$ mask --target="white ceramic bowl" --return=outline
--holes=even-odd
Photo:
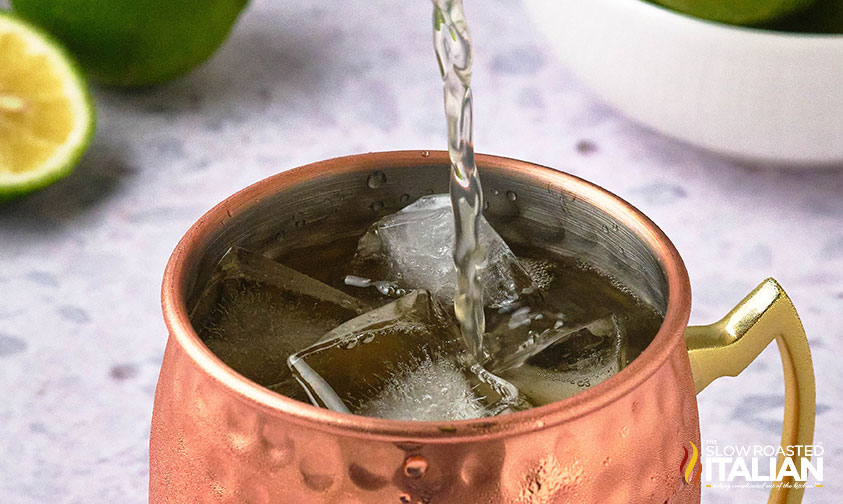
[[[524,0],[531,17],[566,65],[589,88],[626,115],[665,134],[731,156],[767,162],[807,165],[843,163],[843,35],[793,34],[729,26],[685,16],[638,0]]]

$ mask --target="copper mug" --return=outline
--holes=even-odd
[[[660,229],[638,210],[606,190],[573,176],[527,162],[491,156],[477,156],[489,205],[485,215],[508,242],[529,242],[560,253],[573,254],[615,277],[666,314],[663,324],[648,347],[617,375],[568,399],[526,411],[496,417],[450,422],[405,422],[353,416],[317,408],[277,394],[250,381],[229,368],[205,347],[188,321],[188,309],[219,258],[234,244],[271,256],[291,247],[323,243],[342,236],[359,236],[377,215],[393,211],[424,194],[447,192],[449,163],[445,152],[409,151],[365,154],[319,162],[274,175],[235,194],[209,211],[186,233],[170,259],[163,282],[163,312],[170,334],[156,392],[150,444],[150,503],[165,503],[496,504],[605,503],[699,503],[700,484],[682,470],[685,446],[699,446],[700,433],[696,394],[719,376],[739,374],[774,338],[778,344],[784,370],[786,400],[781,445],[811,445],[814,427],[815,396],[813,370],[806,336],[791,301],[775,280],[766,280],[720,321],[704,327],[686,327],[691,307],[690,281],[678,252]],[[782,485],[772,489],[769,503],[800,503],[803,490]]]

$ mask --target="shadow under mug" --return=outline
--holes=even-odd
[[[429,150],[364,154],[323,161],[274,175],[233,195],[205,214],[183,237],[168,263],[163,284],[163,308],[169,338],[156,392],[150,444],[150,502],[327,503],[465,504],[528,503],[696,503],[700,501],[699,468],[686,463],[687,448],[699,446],[700,436],[696,394],[717,377],[738,375],[773,339],[777,342],[784,368],[785,406],[781,446],[812,444],[815,406],[814,376],[807,339],[792,302],[774,279],[764,281],[722,320],[706,327],[686,327],[692,303],[689,282],[682,260],[668,238],[643,214],[608,191],[568,174],[526,162],[490,156],[477,155],[488,205],[484,215],[509,243],[529,243],[557,253],[575,256],[616,278],[666,315],[661,328],[643,352],[615,376],[570,398],[538,408],[497,417],[449,422],[404,422],[339,414],[283,397],[240,376],[208,350],[189,323],[187,312],[219,259],[232,246],[246,247],[272,257],[294,247],[321,244],[345,236],[359,236],[376,217],[399,209],[424,194],[448,192],[448,154]],[[800,503],[803,489],[789,488],[786,483],[772,489],[769,503]]]

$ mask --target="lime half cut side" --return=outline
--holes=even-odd
[[[85,80],[74,62],[58,43],[27,23],[0,11],[0,201],[14,198],[46,186],[70,173],[89,144],[95,128],[95,113]]]

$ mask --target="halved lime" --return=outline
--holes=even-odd
[[[0,11],[0,200],[10,199],[39,189],[69,174],[89,144],[95,128],[95,114],[86,83],[75,63],[59,44],[36,28],[21,20]]]

